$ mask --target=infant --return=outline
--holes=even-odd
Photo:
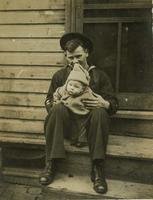
[[[101,98],[101,96],[95,93],[91,90],[89,86],[90,78],[88,71],[84,69],[81,65],[77,64],[75,64],[73,69],[70,73],[65,84],[61,87],[57,88],[54,94],[53,95],[53,104],[57,104],[57,103],[61,102],[69,109],[74,113],[80,115],[85,115],[89,113],[90,111],[91,110],[87,109],[83,103],[83,100],[86,99],[90,99]]]

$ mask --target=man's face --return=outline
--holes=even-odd
[[[87,50],[85,50],[80,46],[79,46],[72,52],[66,51],[65,54],[67,60],[69,64],[71,64],[73,66],[77,63],[83,66],[84,68],[87,64],[87,60],[88,54]]]

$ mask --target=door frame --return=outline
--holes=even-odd
[[[152,7],[152,1],[150,0],[136,0],[138,1],[126,0],[122,3],[118,0],[116,0],[116,3],[91,4],[84,5],[84,0],[65,0],[66,2],[65,16],[66,18],[66,32],[78,32],[82,33],[83,31],[83,27],[84,23],[113,23],[117,24],[118,28],[117,39],[117,51],[116,68],[116,72],[115,76],[116,78],[115,91],[119,99],[120,105],[120,109],[131,110],[153,110],[153,106],[151,109],[150,103],[153,99],[152,94],[148,93],[120,93],[119,90],[119,85],[121,61],[121,50],[122,40],[121,42],[122,34],[122,25],[125,23],[141,23],[146,21],[147,19],[144,17],[119,17],[89,18],[84,18],[83,14],[85,9],[86,10],[90,10],[95,9],[101,10],[112,9],[116,10],[121,9],[151,9]],[[146,106],[146,101],[148,103]],[[150,101],[148,102],[149,97]]]

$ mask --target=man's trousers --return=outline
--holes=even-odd
[[[46,145],[46,160],[48,161],[52,159],[61,158],[65,158],[64,138],[70,139],[73,138],[73,132],[80,129],[74,128],[76,124],[78,125],[80,124],[80,120],[81,120],[81,124],[85,127],[87,131],[87,144],[88,142],[90,156],[92,161],[96,159],[105,159],[107,143],[108,143],[109,123],[109,116],[107,112],[104,108],[99,108],[91,110],[90,113],[84,116],[78,115],[80,116],[74,117],[75,115],[67,108],[61,103],[52,107],[47,117],[46,117],[44,129],[45,129]],[[74,122],[76,121],[74,120],[79,121],[79,123]]]

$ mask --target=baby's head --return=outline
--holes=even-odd
[[[82,94],[85,90],[87,86],[83,83],[77,80],[70,80],[67,82],[66,89],[69,95],[74,96],[78,96]]]
[[[89,86],[90,77],[88,71],[83,68],[80,64],[75,64],[72,71],[70,73],[67,79],[66,85],[66,89],[69,94],[75,96],[77,96],[84,92],[84,90],[85,90],[87,86]]]

